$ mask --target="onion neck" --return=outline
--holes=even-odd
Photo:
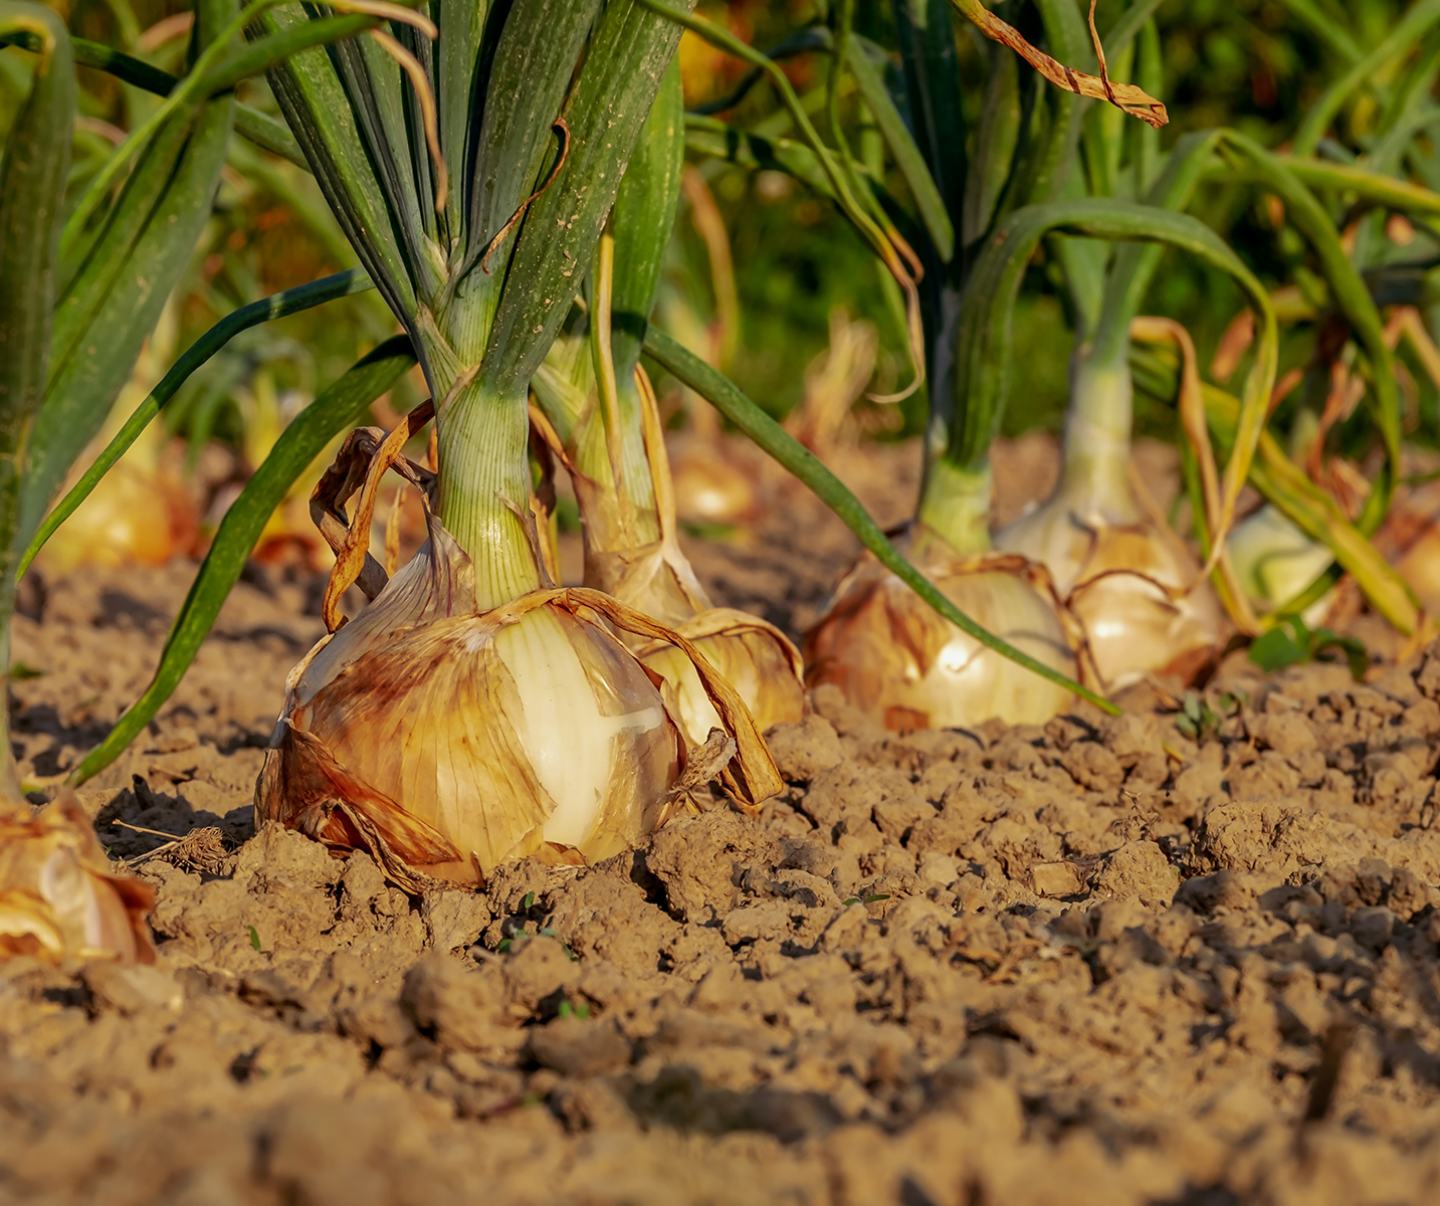
[[[435,396],[445,400],[437,421],[439,461],[439,515],[444,527],[473,561],[477,605],[484,610],[501,605],[544,584],[529,505],[532,489],[528,450],[529,422],[526,396],[497,396],[473,381],[462,385],[440,383]]]
[[[942,456],[930,461],[916,517],[915,554],[923,562],[925,542],[937,538],[955,556],[975,556],[991,550],[989,519],[992,490],[990,468],[987,461],[976,467],[960,467]]]
[[[617,408],[614,452],[597,404],[575,440],[575,463],[582,477],[575,484],[583,522],[583,534],[586,557],[625,552],[659,541],[662,531],[651,467],[645,444],[641,404],[633,379],[617,384]]]
[[[1129,481],[1133,419],[1133,384],[1128,365],[1123,361],[1096,361],[1081,351],[1076,358],[1072,374],[1071,401],[1064,432],[1062,477],[1058,493],[1077,511],[1102,511],[1113,520],[1125,520],[1136,510]]]

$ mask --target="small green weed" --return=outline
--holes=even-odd
[[[1202,745],[1218,736],[1225,720],[1237,715],[1245,703],[1243,695],[1223,691],[1216,697],[1214,706],[1197,692],[1187,691],[1182,702],[1181,712],[1176,721],[1176,725],[1181,734]]]
[[[1326,627],[1312,629],[1298,616],[1286,616],[1274,627],[1260,635],[1250,646],[1249,657],[1254,664],[1268,672],[1306,663],[1332,660],[1329,655],[1339,653],[1348,664],[1352,676],[1357,682],[1362,679],[1369,663],[1369,653],[1363,643],[1352,637],[1342,635]]]

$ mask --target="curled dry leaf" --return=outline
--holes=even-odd
[[[89,818],[72,795],[64,795],[38,812],[19,802],[0,805],[0,958],[26,954],[57,961],[72,957],[110,957],[132,962],[153,963],[154,951],[146,920],[155,896],[147,884],[113,869],[95,834]]]
[[[735,609],[711,608],[678,625],[676,630],[689,639],[737,691],[762,733],[779,724],[797,723],[805,717],[806,703],[802,657],[794,645],[778,628],[755,616]],[[662,640],[649,641],[635,650],[639,660],[662,678],[661,692],[690,744],[700,745],[711,731],[721,726],[713,703],[691,660],[675,644]]]
[[[811,686],[837,685],[852,705],[876,715],[891,729],[967,726],[995,718],[1011,723],[1043,723],[1068,705],[1071,694],[982,645],[943,619],[908,587],[867,555],[842,581],[826,613],[806,637],[807,678]],[[918,547],[910,556],[952,602],[990,631],[1066,675],[1075,676],[1077,642],[1055,597],[1022,558],[992,556],[964,559],[938,550],[938,540],[906,542]]]
[[[476,608],[470,560],[432,517],[430,542],[359,615],[319,643],[291,675],[284,707],[256,789],[259,816],[295,827],[339,850],[366,848],[400,886],[413,891],[427,881],[480,882],[501,862],[529,855],[564,863],[603,859],[638,842],[668,819],[693,791],[694,747],[665,703],[656,677],[619,641],[611,626],[674,645],[693,663],[733,749],[721,770],[722,783],[741,807],[754,808],[782,784],[758,729],[738,696],[685,637],[592,589],[542,589],[485,612]]]
[[[1106,101],[1127,114],[1153,127],[1162,127],[1168,123],[1168,114],[1164,104],[1134,84],[1115,82],[1109,78],[1102,49],[1094,29],[1092,4],[1090,19],[1091,36],[1100,62],[1101,74],[1097,76],[1076,70],[1060,62],[1031,44],[1012,26],[991,12],[978,0],[952,0],[953,6],[985,36],[1009,48],[1053,85],[1081,96]]]

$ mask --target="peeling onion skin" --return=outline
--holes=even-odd
[[[852,705],[879,718],[892,731],[973,726],[994,718],[1013,724],[1043,724],[1070,704],[1071,694],[983,646],[942,618],[907,586],[867,555],[842,581],[826,613],[807,636],[805,654],[809,686],[836,685]],[[1069,677],[1076,674],[1076,663],[1054,604],[1025,578],[1003,570],[967,569],[957,565],[921,567],[941,591],[960,609],[994,633]]]
[[[110,958],[125,962],[153,963],[155,955],[146,918],[154,902],[153,888],[136,878],[115,872],[99,843],[90,820],[73,796],[65,795],[36,813],[27,803],[0,804],[0,960],[25,954],[57,963],[69,958]]]
[[[763,733],[778,725],[799,723],[805,717],[807,702],[800,652],[778,629],[749,614],[731,609],[711,608],[676,627],[691,640],[738,692]],[[653,641],[635,651],[644,665],[662,679],[661,692],[690,744],[702,744],[711,730],[719,726],[719,718],[691,662],[676,647]]]
[[[1183,543],[1139,514],[1139,509],[1076,505],[1062,493],[996,534],[996,547],[1020,554],[1048,569],[1056,587],[1083,628],[1102,690],[1115,691],[1153,674],[1167,674],[1190,682],[1208,662],[1223,641],[1225,619],[1209,583],[1200,578],[1200,563]],[[1164,588],[1189,592],[1173,600]]]

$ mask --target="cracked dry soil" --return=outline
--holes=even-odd
[[[194,670],[154,726],[84,796],[114,857],[138,859],[166,841],[116,822],[177,835],[214,827],[207,854],[164,848],[136,865],[158,890],[156,967],[5,965],[0,982],[0,1200],[75,1203],[739,1202],[940,1203],[1397,1203],[1435,1200],[1440,1184],[1440,840],[1435,824],[1440,646],[1355,684],[1341,666],[1313,665],[1263,678],[1233,657],[1209,689],[1244,693],[1244,706],[1200,744],[1183,736],[1163,692],[1137,690],[1121,720],[1080,709],[1043,727],[888,734],[821,691],[811,718],[772,737],[789,789],[753,821],[718,808],[668,826],[642,849],[583,871],[510,866],[483,891],[407,899],[362,855],[342,862],[295,833],[252,830],[248,801],[285,672],[314,636],[315,582],[273,573],[243,582]],[[192,569],[56,580],[19,623],[17,657],[39,674],[14,685],[22,761],[47,774],[90,745],[144,681]],[[762,547],[702,547],[697,564],[727,603],[756,607],[791,627],[808,621],[848,555],[846,536],[792,499],[783,531]]]

